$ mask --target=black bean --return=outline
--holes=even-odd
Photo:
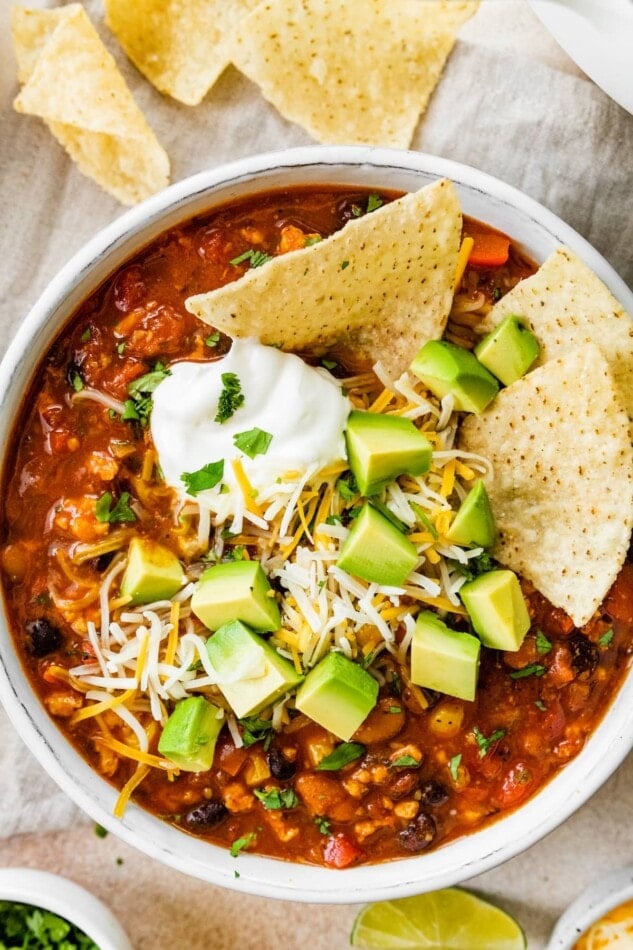
[[[291,778],[296,773],[296,765],[287,759],[279,749],[272,747],[268,753],[268,763],[272,776],[277,779],[284,780]]]
[[[448,792],[445,787],[438,782],[433,780],[429,780],[420,785],[420,789],[421,796],[420,800],[422,804],[429,806],[438,806],[443,804],[448,800],[449,796]]]
[[[40,618],[26,623],[26,630],[31,642],[31,651],[34,656],[40,658],[45,656],[57,650],[64,643],[64,637],[60,630],[46,618]]]
[[[185,816],[185,822],[187,826],[193,830],[198,830],[202,831],[216,825],[226,818],[229,814],[228,810],[222,801],[218,799],[213,799],[197,806],[189,811]]]
[[[588,672],[593,673],[597,666],[599,661],[599,651],[596,645],[583,635],[579,633],[570,637],[568,642],[571,653],[571,664],[574,670],[578,673]]]
[[[116,552],[113,551],[102,554],[95,559],[95,566],[97,571],[101,573],[105,571],[110,565],[115,556]]]
[[[403,848],[410,852],[419,852],[424,850],[432,844],[436,836],[437,830],[435,821],[432,816],[425,812],[420,812],[416,818],[406,827],[400,832],[398,837]]]

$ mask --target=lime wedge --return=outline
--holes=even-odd
[[[466,891],[454,887],[407,898],[369,904],[360,911],[354,923],[350,940],[352,946],[369,950],[452,950],[525,950],[527,942],[521,927],[512,917],[500,909]]]

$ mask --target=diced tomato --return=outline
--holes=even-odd
[[[475,242],[468,260],[469,266],[484,268],[497,267],[505,264],[508,260],[509,255],[510,239],[498,232],[489,231],[483,232],[475,231],[470,235]]]
[[[533,766],[519,760],[515,760],[506,771],[503,777],[493,790],[493,799],[500,807],[505,808],[516,806],[531,794],[539,780],[539,776],[535,771]]]
[[[244,748],[236,748],[232,741],[224,741],[216,747],[215,763],[224,771],[232,777],[236,777],[248,758],[248,751]]]
[[[344,833],[339,833],[329,837],[324,849],[324,860],[327,865],[340,869],[347,867],[359,860],[364,856],[363,850]]]

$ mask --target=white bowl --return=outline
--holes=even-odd
[[[611,910],[633,898],[633,865],[606,874],[588,886],[567,909],[556,924],[547,946],[547,950],[571,950],[576,942],[591,926]]]
[[[68,879],[52,873],[20,867],[0,869],[0,899],[30,905],[53,912],[76,926],[95,942],[100,950],[133,950],[131,943],[111,910],[91,893]]]
[[[64,738],[35,696],[23,673],[4,622],[0,627],[0,696],[17,730],[46,770],[84,811],[114,834],[154,858],[202,880],[268,897],[336,903],[360,902],[404,896],[454,884],[490,869],[524,850],[560,824],[593,794],[625,757],[633,743],[633,676],[629,676],[600,725],[580,755],[519,810],[486,828],[426,854],[386,863],[338,870],[291,863],[244,853],[234,860],[227,851],[187,835],[132,804],[120,822],[111,815],[117,792],[95,773]],[[627,309],[633,312],[633,295],[604,259],[585,240],[546,209],[509,186],[470,167],[420,153],[359,147],[302,148],[248,158],[198,175],[173,186],[130,211],[91,240],[54,279],[21,326],[0,368],[0,444],[7,444],[25,390],[44,352],[71,314],[92,290],[127,258],[166,229],[220,203],[263,190],[308,183],[339,184],[411,191],[445,175],[456,183],[465,213],[488,223],[512,236],[529,256],[540,262],[561,243],[575,251],[600,277]]]

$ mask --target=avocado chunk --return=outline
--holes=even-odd
[[[480,641],[469,633],[455,631],[451,629],[435,614],[429,611],[422,611],[417,617],[411,644],[411,681],[420,686],[466,700],[471,701],[475,698],[481,646]]]
[[[192,696],[179,702],[165,724],[158,743],[158,752],[185,771],[200,772],[209,770],[212,764],[217,739],[224,722],[223,710],[201,696]]]
[[[429,470],[432,456],[432,445],[409,419],[353,409],[349,417],[346,432],[347,453],[352,472],[362,495],[369,496],[379,492],[400,474],[420,475]]]
[[[487,492],[482,480],[478,478],[462,502],[453,522],[446,533],[446,538],[453,543],[460,545],[490,547],[494,542],[496,531],[495,524]]]
[[[130,606],[164,600],[169,600],[185,583],[185,573],[176,555],[168,549],[149,539],[136,537],[131,540],[128,550],[128,561],[122,577],[120,589],[122,595],[131,597]]]
[[[460,590],[460,596],[468,612],[474,628],[484,645],[496,649],[515,652],[519,649],[530,626],[530,620],[525,600],[516,574],[506,569],[498,569],[483,574],[462,586]]]
[[[389,586],[401,586],[420,559],[415,547],[404,534],[381,513],[370,504],[366,503],[357,517],[349,534],[342,546],[337,562],[337,566],[349,573],[368,581]]]
[[[218,687],[238,718],[255,714],[261,711],[303,680],[303,676],[296,671],[292,663],[280,656],[268,642],[239,621],[233,621],[223,625],[207,640],[206,647],[209,659],[218,677]]]
[[[475,347],[474,352],[478,360],[506,386],[521,378],[527,372],[539,355],[540,349],[538,341],[532,332],[523,324],[518,316],[508,314],[496,328],[484,337]]]
[[[376,704],[378,695],[378,683],[367,671],[338,652],[331,652],[310,671],[296,694],[295,705],[301,712],[343,741],[348,741],[359,727]]]
[[[191,600],[191,610],[210,630],[216,630],[231,621],[238,620],[261,632],[277,631],[281,625],[279,608],[268,580],[259,561],[245,561],[224,562],[207,569],[201,576]]]
[[[430,391],[440,399],[450,393],[453,397],[456,410],[480,413],[496,395],[499,389],[499,384],[495,378],[477,359],[472,352],[449,342],[437,340],[427,342],[418,353],[411,365],[411,370],[427,387]]]

